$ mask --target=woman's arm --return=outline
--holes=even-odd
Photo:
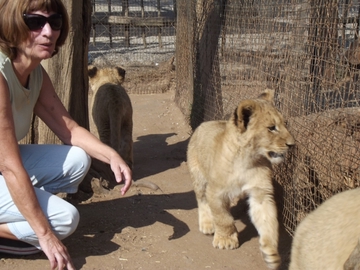
[[[0,73],[0,170],[6,182],[10,194],[14,203],[24,217],[29,223],[32,228],[39,239],[39,242],[43,250],[49,259],[52,268],[66,266],[70,269],[74,269],[69,255],[66,248],[54,234],[48,221],[40,206],[30,179],[22,163],[18,144],[15,133],[15,129],[10,100],[9,90],[6,81]]]
[[[118,183],[124,181],[125,184],[121,191],[123,195],[130,187],[132,180],[132,174],[130,168],[115,150],[103,143],[95,136],[75,122],[67,111],[56,93],[51,81],[46,71],[43,69],[43,83],[39,98],[35,107],[34,111],[55,134],[66,144],[80,147],[86,151],[90,156],[109,164],[113,172]]]
[[[16,138],[12,112],[8,87],[4,77],[0,74],[0,170],[6,181],[7,186],[14,202],[33,228],[37,235],[42,235],[47,233],[51,229],[45,217],[42,212],[37,200],[32,184],[28,175],[23,166],[18,145]]]

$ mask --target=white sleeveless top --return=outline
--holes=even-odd
[[[37,100],[39,96],[42,85],[43,79],[43,72],[40,64],[30,75],[28,89],[23,87],[20,83],[15,73],[10,59],[4,54],[0,51],[0,71],[6,80],[7,82],[10,93],[10,99],[15,126],[15,131],[17,140],[19,141],[24,138],[27,134],[29,130],[31,123],[33,110]]]

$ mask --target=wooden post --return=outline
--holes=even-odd
[[[219,57],[218,42],[221,35],[221,27],[223,23],[223,9],[226,5],[226,0],[216,1],[218,0],[196,0],[196,22],[197,22],[195,34],[196,61],[195,66],[196,67],[195,74],[196,81],[194,87],[192,110],[190,118],[190,124],[193,129],[197,127],[201,122],[209,120],[218,120],[223,118],[223,109]]]
[[[146,30],[145,26],[143,26],[141,27],[142,33],[142,35],[144,47],[145,48],[147,47],[146,38]],[[144,5],[143,0],[140,1],[141,9],[141,18],[143,19],[145,15],[144,12],[145,14],[144,9]]]
[[[114,47],[112,45],[112,26],[110,23],[108,26],[109,38],[110,48]],[[112,11],[111,8],[111,0],[107,0],[108,6],[108,13],[110,17]]]
[[[162,27],[160,27],[162,26],[158,27],[158,38],[159,46],[160,48],[164,47],[162,45],[162,37],[161,39],[162,31]],[[158,17],[161,17],[161,9],[160,0],[157,0],[157,3]]]
[[[130,47],[130,26],[126,24],[124,26],[125,46]],[[128,17],[129,15],[129,4],[128,0],[122,0],[122,16]]]
[[[177,11],[176,18],[177,16],[176,47],[176,88],[175,101],[178,106],[186,118],[190,118],[192,103],[193,105],[194,86],[195,70],[194,72],[195,50],[194,51],[195,43],[195,15],[194,0],[177,0]]]

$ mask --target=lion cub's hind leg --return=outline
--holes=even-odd
[[[124,159],[130,168],[133,169],[133,149],[132,130],[132,126],[131,128],[123,127],[122,136],[121,146],[120,151],[121,155]]]
[[[231,202],[229,198],[226,194],[219,194],[215,195],[208,186],[207,196],[211,197],[211,201],[209,201],[209,206],[213,214],[213,218],[215,226],[215,231],[213,241],[213,247],[221,249],[235,249],[239,247],[238,233],[236,227],[234,223],[234,219],[230,211]]]
[[[132,113],[132,109],[130,108],[125,116],[120,122],[119,119],[115,119],[113,125],[113,129],[117,129],[111,131],[111,144],[114,148],[120,155],[132,170],[133,168],[133,143],[132,136],[133,130]]]
[[[199,224],[199,230],[205,234],[214,234],[213,243],[213,247],[221,249],[234,249],[239,247],[238,234],[236,227],[235,227],[233,218],[230,212],[230,199],[225,203],[221,198],[224,196],[219,196],[219,197],[212,195],[207,182],[203,174],[193,168],[194,169],[190,170],[193,180],[193,184],[198,206]],[[211,200],[206,199],[210,196]]]
[[[202,233],[207,234],[213,234],[215,231],[212,214],[208,204],[205,198],[199,200],[197,200],[198,204],[199,226],[199,229]]]
[[[215,231],[212,214],[206,198],[206,192],[207,182],[203,174],[198,169],[194,167],[190,167],[190,172],[193,179],[193,185],[196,198],[198,206],[198,211],[199,229],[202,233],[207,234],[213,234]]]

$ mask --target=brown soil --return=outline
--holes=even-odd
[[[90,198],[76,204],[82,217],[77,231],[64,241],[69,250],[77,269],[232,269],[255,270],[267,269],[259,251],[258,234],[248,217],[246,203],[242,202],[233,210],[239,232],[240,248],[233,250],[218,250],[212,247],[212,237],[201,234],[198,229],[197,207],[186,163],[186,151],[190,130],[183,116],[173,101],[173,91],[155,94],[130,95],[134,109],[134,155],[135,165],[133,174],[136,181],[151,181],[162,189],[156,191],[146,188],[133,186],[125,196],[120,196],[119,185],[107,192],[95,194]],[[49,263],[43,252],[33,256],[19,257],[0,256],[0,269],[15,269],[22,270],[49,269]],[[287,269],[291,238],[281,229],[280,240],[280,251],[284,263],[281,269]]]

